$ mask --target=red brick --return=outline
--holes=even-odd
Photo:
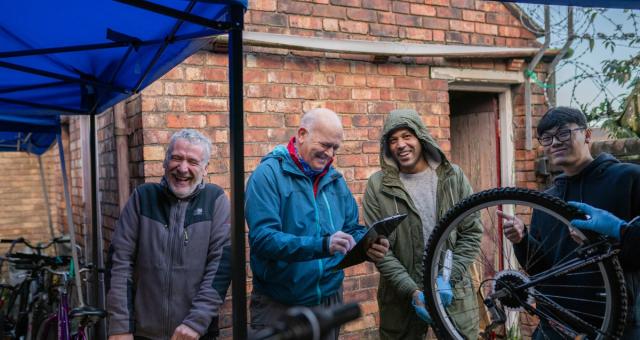
[[[188,112],[205,112],[209,111],[213,112],[218,111],[228,111],[227,103],[227,99],[217,99],[195,98],[188,98],[186,104],[186,108]]]
[[[438,42],[444,42],[445,40],[445,32],[441,30],[433,30],[433,41]]]
[[[272,84],[250,84],[245,86],[245,97],[260,97],[275,98],[279,98],[283,97],[284,91],[284,86],[280,85]]]
[[[327,18],[323,18],[323,29],[326,31],[339,31],[339,21],[336,19]]]
[[[266,100],[262,99],[257,99],[245,98],[243,107],[245,112],[261,112],[261,113],[266,111]]]
[[[474,32],[474,23],[465,21],[455,20],[450,20],[450,26],[452,31],[470,32]]]
[[[361,7],[362,3],[362,1],[360,0],[330,0],[330,4],[332,5],[350,7]]]
[[[206,53],[205,64],[208,65],[217,66],[221,66],[225,67],[224,70],[226,70],[226,66],[228,65],[228,55],[225,53],[218,53],[208,52],[210,53]]]
[[[257,69],[245,68],[243,72],[243,77],[244,83],[265,83],[267,80],[266,72],[263,70]]]
[[[267,111],[271,112],[292,113],[300,113],[302,110],[301,100],[292,100],[278,99],[276,100],[267,100]]]
[[[341,87],[334,87],[332,88],[321,88],[319,91],[319,99],[344,100],[351,98],[351,90],[347,88]]]
[[[486,13],[486,22],[490,24],[504,25],[508,25],[510,20],[508,20],[512,17],[508,14],[495,13],[489,12],[490,13]]]
[[[340,114],[353,113],[366,113],[367,109],[367,104],[362,102],[346,101],[334,101],[326,103],[326,108],[330,109]]]
[[[357,8],[348,8],[346,14],[348,19],[358,21],[372,22],[376,22],[377,20],[377,16],[375,11]]]
[[[475,34],[471,34],[470,39],[471,44],[474,45],[478,45],[489,46],[494,45],[494,40],[496,39],[492,36],[488,35]]]
[[[165,82],[165,94],[168,95],[191,96],[195,96],[202,97],[206,95],[206,87],[204,83],[183,83]]]
[[[340,21],[339,24],[341,33],[342,32],[360,34],[367,34],[369,30],[369,26],[367,23],[350,21]]]
[[[411,3],[410,8],[410,14],[416,15],[429,16],[436,16],[436,7],[428,5],[416,4]]]
[[[388,24],[395,25],[396,23],[396,19],[395,14],[394,14],[390,12],[378,12],[377,14],[378,18],[378,22],[382,24]]]
[[[183,64],[198,65],[202,65],[205,63],[205,59],[206,57],[204,53],[197,53],[190,56],[183,61]]]
[[[206,126],[206,119],[205,115],[176,114],[167,114],[166,119],[167,123],[167,127],[172,128],[202,128]]]
[[[225,83],[207,83],[207,87],[206,92],[208,97],[228,97],[229,93],[229,84]]]
[[[203,76],[205,80],[214,81],[228,81],[227,69],[217,68],[204,68],[202,72],[203,72]]]
[[[276,55],[262,54],[257,56],[253,55],[247,55],[247,67],[255,67],[263,69],[266,68],[273,69],[282,68],[284,65],[284,57]]]
[[[394,86],[393,82],[393,78],[382,76],[367,75],[367,86],[375,88],[380,87],[392,87]]]
[[[307,15],[311,15],[312,11],[312,7],[307,3],[288,0],[280,0],[277,5],[278,9],[278,12],[294,14]]]
[[[283,115],[279,114],[246,114],[246,123],[248,127],[284,127],[284,119]]]
[[[475,0],[450,0],[451,7],[461,8],[474,9],[475,9]]]
[[[378,89],[370,89],[366,88],[360,89],[355,88],[357,89],[352,89],[352,98],[358,100],[379,100],[380,98],[380,90]]]
[[[391,1],[387,0],[362,0],[362,7],[367,9],[371,9],[385,11],[389,11],[391,7]]]
[[[462,16],[463,20],[469,21],[480,22],[485,22],[485,13],[480,11],[470,10],[466,10],[466,9],[462,11]]]
[[[395,20],[398,26],[407,26],[418,27],[422,26],[422,18],[418,16],[411,15],[395,14]],[[428,20],[430,19],[426,19],[424,20]]]
[[[410,12],[410,4],[406,2],[400,1],[393,1],[392,4],[392,11],[396,13],[409,14]]]
[[[389,37],[398,37],[398,27],[394,25],[374,24],[370,24],[369,27],[370,31],[370,35],[376,36]]]
[[[497,35],[498,33],[498,27],[497,25],[478,23],[475,24],[475,29],[476,33],[490,35]]]
[[[362,75],[342,74],[336,74],[336,78],[335,79],[336,85],[341,86],[366,86],[366,77]]]
[[[519,28],[515,27],[504,26],[500,26],[498,30],[500,36],[517,38],[520,37],[521,32]]]
[[[228,127],[229,115],[226,113],[222,114],[208,114],[206,115],[207,121],[207,126],[210,127]]]
[[[346,73],[350,72],[350,62],[342,60],[330,59],[324,59],[320,61],[319,68],[321,72],[329,72]]]
[[[251,8],[251,10],[268,11],[275,11],[276,9],[276,5],[277,1],[275,0],[249,0],[249,8]]]
[[[250,15],[250,19],[249,23],[258,24],[269,26],[278,26],[285,27],[287,24],[287,17],[285,14],[268,12],[253,11],[249,11]]]
[[[426,41],[431,41],[433,38],[433,31],[428,29],[415,28],[411,27],[406,27],[408,28],[404,28],[404,31],[407,39]]]
[[[470,39],[468,33],[450,32],[446,32],[446,41],[449,42],[457,43],[462,44],[469,44]]]
[[[447,7],[436,7],[437,11],[437,17],[441,18],[456,19],[462,19],[462,12],[460,9]]]
[[[289,99],[293,98],[310,99],[318,99],[318,90],[317,88],[301,86],[285,86],[285,98],[289,98]]]
[[[313,6],[312,15],[316,17],[335,18],[342,19],[346,19],[346,10],[344,7],[340,7],[327,5],[321,5],[317,4]]]
[[[449,0],[424,0],[424,3],[429,5],[444,6],[450,6],[450,4]]]
[[[290,27],[302,28],[306,29],[315,30],[322,30],[322,18],[303,16],[297,16],[291,15],[293,16],[289,16],[289,23]]]
[[[377,66],[378,73],[382,75],[405,75],[406,73],[406,69],[405,65],[399,64],[381,64]]]
[[[421,21],[423,21],[423,27],[431,29],[448,30],[449,30],[449,21],[448,19],[436,18],[425,18]]]
[[[183,80],[185,79],[184,72],[184,68],[179,66],[177,66],[165,74],[161,79],[168,80]]]
[[[404,77],[400,78],[396,78],[395,81],[395,87],[398,88],[417,89],[421,89],[421,80],[417,78],[411,78]]]

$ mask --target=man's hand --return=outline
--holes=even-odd
[[[338,252],[344,254],[345,254],[355,246],[356,242],[350,234],[345,233],[341,231],[339,231],[330,236],[329,245],[329,249],[331,256]]]
[[[433,322],[428,312],[425,307],[425,301],[423,291],[417,290],[413,292],[412,305],[416,313],[420,319],[430,324]]]
[[[621,238],[620,231],[625,222],[607,211],[593,207],[588,204],[570,201],[569,205],[577,208],[589,216],[586,220],[575,219],[571,221],[572,225],[580,229],[591,230],[614,238],[618,240]]]
[[[378,237],[375,242],[371,243],[366,253],[369,258],[375,263],[376,263],[383,259],[386,254],[388,250],[390,245],[388,239],[384,237]]]
[[[189,327],[183,324],[180,324],[175,330],[171,338],[171,340],[198,340],[201,336],[195,331]]]
[[[510,241],[515,244],[520,243],[525,235],[525,228],[524,224],[520,219],[516,217],[503,212],[499,210],[495,210],[498,217],[503,219],[503,229],[505,237]]]
[[[133,340],[134,338],[133,334],[117,334],[115,335],[110,335],[108,338],[108,340]]]

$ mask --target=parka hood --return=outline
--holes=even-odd
[[[398,167],[396,162],[390,152],[387,141],[391,133],[397,129],[402,128],[410,128],[421,142],[425,158],[448,166],[449,162],[446,158],[440,147],[435,140],[429,133],[417,112],[411,109],[398,109],[390,112],[384,124],[382,134],[380,141],[380,165],[382,170],[386,173],[398,173]]]

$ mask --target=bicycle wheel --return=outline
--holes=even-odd
[[[604,237],[570,228],[570,220],[585,216],[561,200],[540,192],[517,188],[498,188],[477,193],[458,203],[442,218],[434,229],[427,244],[424,257],[424,285],[427,307],[434,321],[434,329],[439,338],[446,339],[502,338],[509,339],[557,339],[572,338],[605,339],[616,338],[622,334],[627,311],[626,291],[621,267],[611,245]],[[534,222],[524,241],[515,246],[503,236],[503,219],[498,217],[496,209],[517,217],[527,225]],[[476,249],[466,249],[463,254],[454,243],[468,224],[479,220],[483,226],[482,238]],[[453,303],[445,308],[436,279],[447,271],[451,272],[450,284],[453,290]]]

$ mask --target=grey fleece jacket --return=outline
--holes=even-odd
[[[153,339],[169,339],[178,325],[185,324],[201,335],[217,334],[217,316],[224,301],[231,277],[230,224],[230,203],[223,190],[214,184],[202,184],[187,198],[179,199],[170,192],[163,179],[163,184],[145,184],[137,188],[123,210],[116,226],[109,252],[107,286],[108,333],[112,335],[129,333]]]

